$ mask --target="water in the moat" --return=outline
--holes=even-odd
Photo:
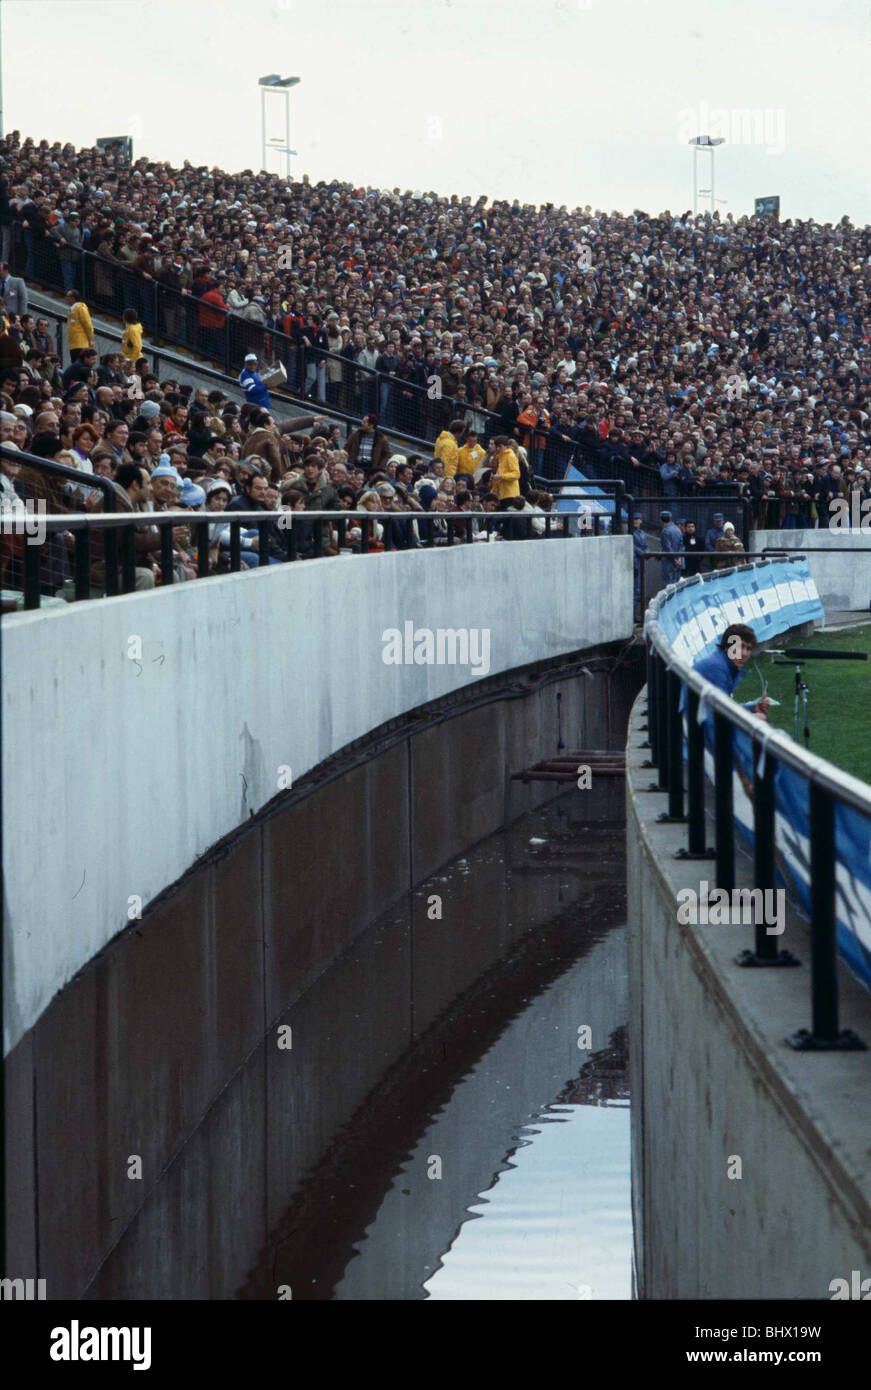
[[[432,879],[355,943],[361,990],[357,1028],[366,1031],[366,956],[402,939],[409,954],[407,995],[392,998],[397,1009],[408,1009],[411,1045],[338,1133],[282,1221],[241,1296],[275,1298],[277,1286],[292,1287],[293,1299],[628,1299],[631,1289],[631,1226],[624,850],[623,782],[603,780],[595,791],[573,791],[492,837]],[[440,898],[441,920],[429,920],[434,894]],[[341,993],[348,999],[347,967]]]

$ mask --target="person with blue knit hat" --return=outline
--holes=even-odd
[[[196,510],[202,507],[205,502],[206,495],[203,489],[189,479],[184,479],[178,505],[186,509]]]
[[[175,507],[178,501],[178,497],[183,485],[182,477],[175,468],[170,464],[168,455],[161,455],[161,461],[150,475],[152,492],[153,505],[155,510],[165,510]]]

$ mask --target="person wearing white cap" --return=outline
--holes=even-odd
[[[224,478],[215,478],[210,480],[206,486],[206,512],[222,514],[232,498],[232,488]],[[221,553],[228,559],[231,546],[231,529],[229,524],[221,522],[210,524],[209,529],[210,556],[217,566],[218,557]],[[259,565],[257,539],[251,531],[240,531],[241,564],[247,568]]]
[[[257,357],[255,353],[248,353],[245,357],[245,364],[238,377],[239,383],[243,390],[247,402],[266,410],[271,410],[271,404],[268,389],[262,381],[257,370]]]

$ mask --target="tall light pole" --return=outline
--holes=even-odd
[[[699,191],[710,195],[711,207],[711,214],[715,211],[716,204],[715,195],[714,162],[714,155],[716,147],[726,142],[723,137],[711,137],[707,135],[699,135],[688,142],[693,150],[693,215],[698,213],[698,195]],[[700,151],[707,153],[710,158],[710,189],[698,190],[697,162]]]
[[[297,153],[290,148],[290,89],[300,83],[301,79],[295,76],[282,78],[279,74],[271,74],[261,78],[258,84],[261,94],[261,152],[262,170],[267,171],[267,149],[271,149],[285,156],[285,177],[290,180],[290,156]],[[274,97],[279,96],[284,100],[284,137],[273,137],[267,140],[266,129],[266,108],[267,96],[271,93]]]

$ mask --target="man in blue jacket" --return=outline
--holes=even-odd
[[[239,375],[239,383],[245,394],[246,401],[268,411],[272,408],[267,387],[262,382],[256,369],[258,360],[256,354],[250,353],[244,358],[245,364]]]
[[[712,520],[712,524],[707,531],[705,537],[705,550],[713,553],[716,549],[716,542],[723,536],[724,516],[723,512],[714,512]]]
[[[756,648],[756,637],[753,629],[744,624],[733,624],[725,629],[715,651],[694,663],[694,670],[728,696],[732,695],[736,687],[745,674],[744,667]],[[770,701],[764,694],[761,699],[750,707],[758,717],[767,720]]]
[[[648,539],[642,528],[643,518],[641,514],[634,514],[632,536],[634,549],[633,554],[634,582],[634,603],[640,606],[642,594],[642,571],[644,562],[642,558],[649,550]]]
[[[661,550],[668,553],[661,558],[662,582],[664,586],[679,582],[684,563],[683,535],[672,519],[672,512],[664,510],[660,514],[660,519],[663,524],[661,534]]]

